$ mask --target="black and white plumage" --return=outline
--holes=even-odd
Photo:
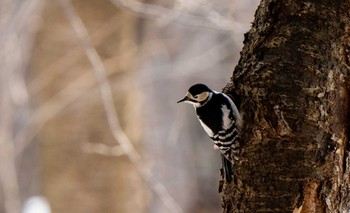
[[[186,102],[192,104],[195,108],[199,120],[202,126],[214,143],[214,148],[218,148],[222,155],[222,161],[226,179],[229,183],[232,175],[232,165],[237,158],[237,153],[239,152],[238,133],[238,126],[241,125],[241,118],[236,106],[230,98],[223,93],[217,92],[212,90],[203,84],[196,84],[190,87],[185,97],[177,103]]]

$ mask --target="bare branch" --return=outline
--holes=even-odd
[[[59,0],[74,30],[77,35],[86,54],[91,64],[96,75],[108,122],[111,132],[123,151],[134,165],[142,177],[152,188],[159,197],[170,212],[182,212],[182,210],[170,194],[166,189],[163,184],[156,180],[153,174],[142,165],[140,161],[141,157],[139,153],[137,152],[127,136],[121,128],[113,101],[112,91],[106,75],[104,66],[95,48],[91,44],[88,34],[80,18],[71,4],[69,0]]]
[[[162,19],[166,18],[166,21],[175,21],[181,24],[197,27],[219,30],[242,34],[241,33],[245,30],[245,25],[241,23],[223,18],[223,17],[218,15],[218,13],[210,13],[208,17],[203,17],[187,13],[183,10],[171,9],[155,5],[144,3],[139,2],[134,0],[110,0],[114,5],[121,6],[138,14],[147,17],[153,17],[158,19]]]
[[[83,151],[87,153],[94,154],[98,154],[106,156],[117,156],[117,157],[125,154],[119,145],[111,146],[101,143],[83,143],[81,146]]]
[[[23,1],[16,1],[15,6],[11,12],[10,11],[10,16],[6,19],[5,24],[5,26],[1,29],[0,36],[0,47],[3,48],[3,46],[6,42],[11,36],[10,36],[14,31],[14,29],[18,29],[22,28],[25,23],[23,20],[26,20],[26,18],[34,14],[28,14],[31,13],[38,5],[38,1],[27,1],[21,2]]]
[[[15,153],[16,156],[19,156],[23,151],[28,146],[33,142],[33,138],[41,131],[47,122],[63,110],[72,103],[73,103],[86,93],[91,92],[96,85],[96,81],[95,80],[90,73],[86,73],[77,77],[69,83],[69,84],[54,95],[37,109],[33,112],[27,120],[25,126],[28,128],[23,128],[18,131],[15,135],[15,139],[14,139],[17,143]],[[134,76],[129,74],[118,79],[118,89],[126,86],[127,79],[131,78]],[[120,55],[118,55],[109,59],[105,61],[106,67],[110,67],[114,64],[116,59],[120,59]],[[113,71],[108,72],[108,76],[113,74],[117,71],[114,69],[110,69]],[[62,65],[66,63],[62,61]],[[133,52],[132,48],[130,51]]]
[[[4,137],[0,138],[1,156],[0,161],[1,159],[0,170],[0,180],[4,194],[5,208],[7,213],[19,213],[21,205],[20,201],[18,181],[18,178],[15,165],[13,141],[2,134]]]
[[[47,86],[62,73],[62,70],[64,70],[75,63],[81,55],[81,49],[78,47],[71,50],[66,54],[65,54],[47,67],[46,70],[50,70],[50,72],[43,72],[38,75],[30,82],[28,86],[32,93],[31,95],[35,96],[38,92],[42,90]],[[94,45],[98,45],[118,29],[121,24],[122,23],[117,20],[121,19],[119,15],[115,15],[100,27],[93,32],[91,36],[93,41],[94,41]]]
[[[27,57],[27,52],[31,43],[31,33],[36,29],[35,20],[41,3],[37,0],[23,1],[11,1],[12,8],[1,14],[0,18],[2,23],[0,27],[0,62],[1,66],[0,71],[0,96],[1,98],[0,105],[0,179],[2,193],[0,197],[3,199],[4,209],[7,213],[18,213],[21,209],[21,202],[20,187],[18,181],[18,174],[16,168],[15,154],[16,142],[12,136],[15,130],[16,122],[20,123],[17,119],[17,113],[22,109],[26,107],[28,97],[24,79],[24,73]],[[7,3],[1,2],[0,7]]]

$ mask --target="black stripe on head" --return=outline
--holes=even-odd
[[[205,85],[200,83],[198,84],[196,84],[189,88],[188,92],[192,94],[194,96],[200,94],[204,92],[212,92],[212,90]]]

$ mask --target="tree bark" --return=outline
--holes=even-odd
[[[224,212],[348,212],[350,208],[349,177],[349,127],[350,117],[349,108],[350,34],[350,0],[333,1],[329,0],[308,0],[294,1],[262,0],[257,10],[251,30],[246,34],[240,60],[234,71],[230,82],[224,89],[238,104],[243,117],[243,126],[241,130],[242,150],[240,158],[235,165],[234,180],[229,184],[225,183],[221,190]]]

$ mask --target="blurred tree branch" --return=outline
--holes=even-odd
[[[120,126],[118,116],[113,101],[112,91],[106,75],[104,66],[97,52],[90,42],[89,36],[83,24],[69,0],[59,0],[76,34],[80,41],[85,53],[89,60],[92,66],[96,76],[107,118],[110,129],[115,139],[120,146],[121,150],[127,155],[129,159],[134,165],[142,177],[151,187],[163,202],[170,212],[181,212],[183,211],[166,189],[163,184],[158,181],[150,171],[141,164],[141,157],[134,147],[125,133]]]
[[[243,30],[245,30],[245,25],[236,21],[232,21],[231,19],[227,19],[218,13],[211,9],[207,9],[208,14],[202,16],[194,15],[183,9],[185,7],[179,7],[170,9],[160,6],[153,4],[143,3],[138,1],[132,0],[109,0],[117,6],[121,6],[130,10],[140,15],[147,17],[154,17],[164,22],[176,21],[182,24],[191,26],[195,27],[206,28],[215,30],[219,30],[237,33],[242,33]],[[183,5],[187,4],[182,1],[177,4]]]
[[[33,35],[37,27],[37,17],[40,12],[40,1],[36,0],[23,1],[6,1],[0,2],[1,13],[0,18],[0,60],[1,68],[0,75],[0,95],[1,99],[0,104],[0,161],[0,212],[17,213],[21,211],[21,199],[33,193],[26,184],[33,184],[35,181],[35,164],[31,169],[25,170],[20,170],[22,163],[21,161],[16,161],[15,151],[17,147],[17,142],[14,136],[20,127],[26,128],[25,123],[23,119],[25,112],[29,111],[29,98],[25,82],[25,78],[29,59]],[[20,160],[32,160],[34,165],[35,153],[31,152],[25,156],[21,156]],[[20,181],[22,176],[28,177],[25,183]]]

